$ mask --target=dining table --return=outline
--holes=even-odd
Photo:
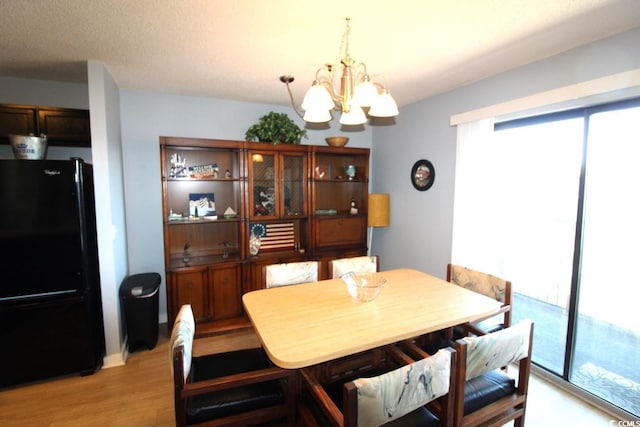
[[[501,303],[493,299],[415,269],[401,268],[374,273],[384,277],[386,282],[375,299],[368,302],[358,302],[351,297],[345,283],[340,278],[252,291],[243,295],[243,305],[267,354],[274,364],[284,369],[297,369],[329,361],[361,352],[491,316],[499,313]]]

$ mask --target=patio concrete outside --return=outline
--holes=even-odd
[[[627,411],[640,417],[640,370],[638,366],[638,353],[640,349],[640,336],[624,328],[587,316],[580,315],[578,321],[573,363],[574,370],[570,376],[571,382]],[[516,293],[513,294],[513,323],[526,319],[534,320],[533,362],[561,376],[563,370],[567,328],[567,313],[564,308]]]

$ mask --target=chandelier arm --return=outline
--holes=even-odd
[[[289,96],[291,104],[292,107],[296,114],[302,119],[303,115],[301,111],[300,112],[296,106],[292,92],[290,88],[290,83],[289,81],[283,80],[286,86]]]
[[[328,91],[331,98],[334,102],[334,103],[338,103],[342,100],[341,99],[340,95],[336,93],[335,89],[331,81],[324,79],[320,79],[322,80],[317,80],[318,84],[322,85]],[[336,104],[333,109],[337,109],[337,108]]]
[[[369,77],[367,70],[366,64],[362,62],[361,62],[357,64],[356,68],[355,81],[356,83],[360,83],[362,81],[367,77]]]

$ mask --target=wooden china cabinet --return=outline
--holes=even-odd
[[[306,260],[320,260],[319,278],[327,278],[327,261],[340,257],[366,254],[366,228],[369,156],[369,149],[297,145],[273,145],[268,143],[172,137],[160,137],[164,244],[168,313],[168,324],[172,325],[180,305],[191,303],[198,326],[197,335],[208,335],[250,326],[242,305],[242,294],[263,287],[262,267],[268,264]],[[250,255],[249,240],[252,233],[261,239],[258,255]]]

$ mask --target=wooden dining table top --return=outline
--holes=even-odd
[[[418,336],[493,315],[498,313],[501,306],[500,302],[414,269],[405,268],[378,272],[387,281],[377,298],[369,302],[358,302],[352,299],[342,279],[332,279],[309,283],[251,291],[243,295],[244,307],[265,350],[275,365],[288,369],[295,369],[313,365]]]

